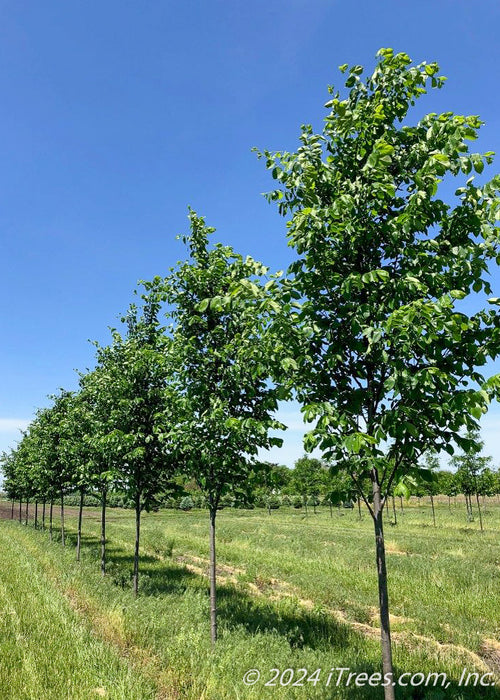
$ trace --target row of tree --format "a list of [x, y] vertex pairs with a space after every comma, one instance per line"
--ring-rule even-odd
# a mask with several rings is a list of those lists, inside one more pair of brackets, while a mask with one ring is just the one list
[[[225, 504], [242, 507], [254, 506], [267, 507], [269, 511], [283, 506], [304, 507], [307, 515], [308, 506], [312, 506], [315, 511], [319, 504], [329, 507], [331, 512], [334, 506], [353, 507], [356, 500], [361, 514], [361, 498], [348, 474], [344, 472], [336, 473], [327, 462], [305, 456], [297, 460], [293, 469], [273, 464], [264, 464], [248, 481], [245, 488], [226, 499]], [[434, 453], [427, 454], [422, 466], [407, 471], [403, 478], [392, 486], [388, 493], [392, 501], [393, 524], [397, 524], [395, 498], [400, 497], [400, 511], [404, 511], [404, 500], [413, 495], [419, 499], [426, 496], [430, 498], [434, 523], [435, 523], [434, 497], [440, 495], [446, 496], [450, 505], [453, 498], [460, 494], [464, 495], [468, 521], [473, 519], [472, 499], [476, 499], [481, 531], [483, 527], [480, 498], [500, 496], [500, 469], [495, 470], [490, 467], [491, 458], [480, 455], [482, 444], [477, 434], [471, 434], [469, 439], [474, 440], [475, 448], [454, 456], [451, 460], [451, 465], [456, 471], [440, 470], [438, 457]], [[204, 505], [202, 494], [191, 493], [191, 497], [176, 501], [182, 508]], [[386, 498], [386, 506], [389, 513], [389, 502]]]
[[[210, 516], [212, 640], [216, 637], [215, 560], [215, 521], [223, 495], [249, 477], [257, 451], [280, 442], [269, 433], [281, 426], [274, 417], [278, 401], [295, 395], [311, 428], [305, 439], [306, 452], [318, 448], [334, 472], [345, 473], [373, 519], [379, 592], [383, 673], [390, 681], [393, 672], [383, 525], [384, 507], [393, 487], [412, 477], [422, 456], [430, 451], [453, 453], [455, 444], [468, 453], [475, 445], [467, 431], [478, 431], [480, 418], [498, 393], [500, 377], [487, 377], [479, 370], [500, 352], [499, 297], [483, 297], [492, 294], [490, 268], [500, 262], [498, 221], [500, 176], [478, 185], [471, 173], [481, 174], [493, 156], [469, 151], [481, 125], [479, 117], [430, 113], [411, 125], [409, 110], [427, 90], [445, 84], [436, 63], [413, 65], [408, 55], [381, 48], [374, 72], [364, 78], [362, 66], [344, 66], [346, 94], [331, 89], [323, 132], [304, 125], [297, 152], [260, 152], [278, 186], [268, 197], [287, 218], [288, 243], [296, 254], [286, 274], [269, 276], [266, 267], [221, 245], [208, 246], [209, 227], [191, 211], [191, 233], [186, 239], [190, 258], [165, 277], [146, 283], [141, 312], [133, 306], [126, 318], [127, 332], [123, 338], [116, 330], [110, 347], [98, 348], [96, 369], [81, 376], [79, 392], [59, 392], [50, 408], [40, 411], [17, 450], [3, 460], [9, 494], [53, 499], [72, 489], [100, 491], [104, 505], [111, 483], [127, 491], [136, 508], [134, 586], [137, 591], [140, 514], [163, 492], [175, 488], [175, 474], [190, 475], [206, 496]], [[451, 205], [436, 196], [442, 179], [462, 178]], [[394, 686], [388, 681], [384, 689], [387, 700], [394, 698]], [[478, 294], [475, 305], [461, 303], [472, 293]], [[167, 327], [159, 319], [163, 308], [167, 313]]]
[[[280, 439], [269, 435], [270, 430], [284, 427], [272, 416], [277, 407], [277, 388], [269, 382], [269, 368], [262, 356], [261, 317], [255, 313], [255, 293], [262, 294], [266, 269], [250, 258], [244, 259], [222, 244], [209, 248], [210, 229], [192, 211], [190, 236], [184, 238], [189, 250], [189, 260], [180, 264], [165, 278], [146, 283], [140, 306], [132, 305], [123, 320], [127, 332], [112, 331], [112, 343], [106, 347], [97, 347], [96, 368], [80, 375], [78, 392], [61, 391], [52, 398], [52, 406], [39, 410], [16, 449], [3, 457], [4, 489], [12, 500], [41, 502], [43, 521], [46, 502], [49, 506], [49, 533], [51, 537], [53, 504], [57, 499], [61, 509], [61, 540], [65, 545], [64, 496], [77, 490], [80, 500], [77, 536], [77, 560], [80, 554], [84, 494], [98, 492], [101, 500], [101, 571], [106, 572], [106, 509], [109, 490], [121, 490], [135, 509], [135, 536], [133, 588], [138, 593], [141, 513], [157, 506], [167, 496], [180, 492], [183, 479], [192, 478], [205, 496], [210, 518], [210, 585], [212, 641], [217, 635], [215, 571], [215, 525], [221, 499], [232, 487], [244, 481], [253, 468], [258, 449], [282, 443]], [[170, 326], [161, 325], [160, 312], [165, 312]], [[220, 300], [232, 294], [230, 306]]]

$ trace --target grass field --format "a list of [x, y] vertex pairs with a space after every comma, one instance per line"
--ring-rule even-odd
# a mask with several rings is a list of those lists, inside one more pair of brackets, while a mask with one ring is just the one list
[[[372, 525], [366, 513], [359, 521], [357, 511], [321, 509], [307, 518], [299, 511], [287, 508], [272, 512], [223, 510], [218, 517], [218, 555], [220, 640], [214, 654], [210, 649], [208, 595], [208, 514], [204, 511], [150, 513], [143, 516], [140, 597], [134, 600], [130, 587], [134, 524], [132, 511], [109, 510], [108, 527], [110, 567], [104, 580], [98, 566], [99, 513], [88, 508], [84, 516], [84, 545], [81, 564], [76, 564], [72, 547], [49, 542], [47, 534], [5, 519], [0, 522], [0, 699], [85, 698], [179, 698], [215, 700], [234, 698], [382, 698], [382, 688], [336, 685], [325, 686], [330, 668], [346, 667], [369, 674], [380, 671], [376, 579]], [[448, 688], [398, 688], [400, 698], [500, 698], [500, 505], [492, 501], [486, 504], [484, 533], [480, 534], [478, 522], [466, 523], [464, 505], [437, 504], [437, 528], [433, 527], [429, 504], [415, 502], [398, 514], [398, 526], [385, 525], [396, 676], [405, 672], [447, 672]], [[317, 683], [304, 681], [302, 686], [265, 686], [274, 669], [295, 669], [292, 682], [298, 681], [297, 669], [322, 670]], [[468, 673], [497, 673], [497, 687], [458, 687], [464, 667]], [[247, 669], [260, 669], [261, 679], [254, 687], [246, 687], [242, 679]], [[66, 522], [74, 535], [75, 517], [70, 515]]]

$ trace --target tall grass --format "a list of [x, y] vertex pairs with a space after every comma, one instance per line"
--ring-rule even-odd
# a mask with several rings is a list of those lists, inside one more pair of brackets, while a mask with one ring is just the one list
[[[259, 668], [267, 681], [270, 668], [317, 669], [343, 666], [369, 673], [380, 671], [376, 608], [377, 598], [371, 520], [347, 509], [305, 517], [295, 509], [282, 509], [269, 515], [262, 511], [221, 511], [219, 524], [220, 640], [214, 654], [210, 651], [207, 566], [208, 550], [208, 517], [205, 511], [178, 512], [170, 511], [144, 515], [140, 597], [135, 601], [130, 587], [134, 518], [128, 511], [109, 511], [110, 573], [104, 580], [98, 572], [98, 515], [86, 511], [81, 564], [75, 564], [73, 548], [48, 543], [46, 535], [15, 523], [0, 522], [0, 531], [10, 547], [2, 549], [5, 560], [15, 562], [16, 579], [25, 579], [23, 597], [31, 587], [32, 570], [40, 578], [33, 607], [43, 609], [43, 591], [57, 609], [38, 615], [56, 619], [62, 609], [80, 630], [102, 646], [121, 670], [124, 663], [130, 682], [145, 683], [145, 689], [122, 697], [148, 697], [154, 683], [158, 697], [216, 700], [234, 698], [381, 698], [381, 688], [326, 687], [322, 684], [283, 688], [243, 685], [242, 676], [250, 668]], [[485, 534], [478, 533], [476, 523], [467, 523], [460, 506], [448, 508], [447, 501], [436, 504], [437, 528], [433, 527], [429, 504], [415, 502], [398, 513], [398, 526], [386, 526], [391, 611], [394, 616], [396, 675], [406, 671], [448, 672], [451, 683], [444, 696], [440, 690], [401, 689], [398, 697], [500, 698], [496, 688], [458, 688], [456, 684], [464, 668], [485, 672], [499, 661], [494, 648], [500, 632], [500, 591], [498, 587], [500, 507], [493, 502], [485, 508]], [[50, 669], [69, 668], [61, 675], [73, 678], [75, 664], [63, 654]], [[94, 686], [120, 692], [118, 683], [96, 681]], [[67, 517], [70, 544], [74, 538], [76, 519]], [[47, 658], [53, 658], [52, 642], [46, 637]], [[80, 636], [75, 646], [86, 646]], [[17, 594], [10, 588], [6, 599]]]

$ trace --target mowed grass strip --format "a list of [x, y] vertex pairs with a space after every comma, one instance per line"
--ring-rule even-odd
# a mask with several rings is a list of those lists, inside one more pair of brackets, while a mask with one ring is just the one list
[[[485, 638], [500, 640], [500, 505], [492, 500], [486, 504], [484, 519], [486, 531], [481, 533], [477, 522], [467, 523], [464, 508], [441, 502], [436, 505], [437, 527], [433, 527], [429, 503], [418, 506], [416, 498], [410, 507], [406, 503], [402, 515], [398, 506], [398, 525], [393, 527], [387, 521], [385, 530], [390, 597], [394, 631], [427, 636], [441, 643], [452, 644], [480, 653]], [[261, 593], [272, 597], [292, 593], [321, 607], [340, 611], [352, 622], [378, 626], [377, 591], [372, 521], [366, 513], [360, 521], [356, 510], [335, 510], [331, 518], [327, 509], [320, 509], [317, 515], [310, 513], [308, 518], [293, 509], [282, 509], [269, 515], [264, 511], [242, 511], [226, 509], [218, 517], [218, 555], [221, 576], [257, 586]], [[144, 554], [161, 554], [173, 543], [173, 558], [202, 569], [208, 557], [208, 517], [205, 511], [178, 512], [163, 511], [144, 515], [142, 537]], [[134, 522], [127, 512], [114, 510], [109, 520], [110, 537], [127, 550], [132, 546]], [[88, 522], [86, 527], [95, 532], [96, 523]]]
[[116, 651], [91, 632], [88, 625], [72, 609], [66, 598], [53, 586], [37, 560], [26, 547], [21, 526], [2, 522], [0, 528], [0, 698], [7, 700], [85, 700], [102, 697], [117, 700], [141, 700], [155, 697], [155, 685], [127, 664]]
[[[370, 674], [379, 670], [380, 656], [376, 615], [376, 587], [371, 522], [349, 511], [335, 512], [332, 519], [327, 510], [303, 520], [297, 511], [245, 512], [226, 509], [219, 514], [219, 617], [221, 637], [214, 655], [210, 651], [206, 565], [207, 545], [207, 515], [205, 511], [179, 512], [167, 511], [143, 516], [141, 597], [135, 600], [129, 587], [133, 541], [133, 514], [127, 511], [109, 510], [109, 575], [103, 580], [98, 571], [98, 517], [94, 511], [84, 515], [85, 543], [81, 565], [76, 564], [72, 547], [63, 551], [59, 543], [49, 544], [47, 534], [11, 522], [5, 524], [82, 617], [89, 619], [99, 635], [117, 645], [132, 660], [142, 659], [147, 673], [154, 669], [162, 697], [214, 700], [275, 697], [300, 698], [382, 698], [381, 688], [327, 687], [322, 683], [287, 688], [242, 685], [242, 675], [250, 668], [258, 668], [268, 681], [270, 668], [323, 670], [323, 681], [332, 667], [347, 667]], [[492, 585], [498, 572], [491, 557], [498, 556], [498, 531], [491, 527], [495, 516], [490, 514], [490, 528], [483, 539], [472, 526], [464, 528], [458, 511], [444, 528], [428, 528], [428, 512], [408, 509], [404, 522], [388, 531], [390, 577], [401, 577], [391, 588], [393, 612], [398, 614], [404, 604], [407, 617], [394, 620], [396, 672], [447, 672], [452, 685], [443, 697], [438, 690], [420, 693], [418, 697], [500, 698], [496, 688], [459, 688], [455, 685], [465, 666], [470, 671], [489, 670], [478, 640], [493, 637], [498, 618], [498, 590]], [[450, 619], [445, 616], [459, 604], [446, 597], [459, 586], [460, 576], [477, 582], [472, 596], [477, 600], [468, 615]], [[430, 590], [421, 584], [446, 570], [449, 557], [460, 562]], [[415, 688], [400, 689], [399, 698], [417, 697]], [[487, 662], [495, 664], [495, 646], [489, 645]], [[74, 531], [75, 519], [68, 518], [69, 529]], [[472, 641], [461, 647], [460, 638]], [[431, 634], [434, 624], [439, 634]], [[343, 618], [331, 613], [342, 611]]]

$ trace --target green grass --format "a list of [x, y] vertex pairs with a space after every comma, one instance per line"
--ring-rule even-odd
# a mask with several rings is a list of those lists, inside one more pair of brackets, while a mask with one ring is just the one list
[[[106, 697], [125, 700], [132, 699], [153, 698], [155, 691], [154, 684], [144, 678], [120, 657], [112, 647], [102, 641], [70, 606], [67, 599], [48, 580], [45, 568], [36, 555], [39, 546], [37, 533], [16, 531], [9, 523], [7, 528], [2, 522], [0, 534], [0, 697], [6, 700], [30, 700], [46, 698], [74, 699], [100, 697], [105, 691]], [[37, 543], [34, 551], [30, 543]]]
[[[0, 521], [3, 610], [20, 609], [26, 596], [30, 601], [24, 624], [47, 631], [33, 637], [10, 626], [14, 622], [1, 618], [7, 627], [0, 639], [1, 685], [28, 689], [5, 697], [33, 698], [98, 697], [95, 688], [105, 689], [109, 697], [179, 698], [215, 700], [234, 698], [382, 698], [381, 688], [325, 688], [323, 682], [303, 687], [246, 687], [241, 680], [246, 669], [259, 668], [267, 681], [270, 668], [323, 669], [323, 681], [332, 666], [372, 673], [380, 670], [376, 607], [377, 597], [372, 526], [366, 513], [360, 522], [356, 511], [323, 509], [307, 518], [294, 508], [272, 512], [223, 510], [217, 518], [220, 638], [215, 654], [210, 653], [206, 564], [208, 553], [208, 517], [205, 511], [151, 513], [143, 516], [140, 597], [135, 601], [129, 588], [134, 525], [131, 511], [110, 510], [108, 524], [110, 567], [105, 580], [98, 574], [98, 514], [91, 510], [84, 515], [85, 538], [81, 564], [74, 562], [74, 550], [49, 542], [46, 534], [8, 521]], [[483, 535], [477, 522], [466, 523], [464, 506], [439, 502], [435, 529], [427, 502], [419, 508], [415, 502], [398, 516], [398, 526], [385, 525], [396, 672], [447, 672], [452, 685], [446, 690], [400, 690], [399, 697], [500, 698], [497, 689], [458, 688], [456, 684], [464, 668], [482, 673], [500, 663], [500, 599], [500, 504], [487, 503]], [[22, 663], [40, 653], [40, 663]], [[70, 517], [67, 522], [74, 534], [75, 520]], [[102, 651], [87, 652], [94, 645], [101, 645]]]

